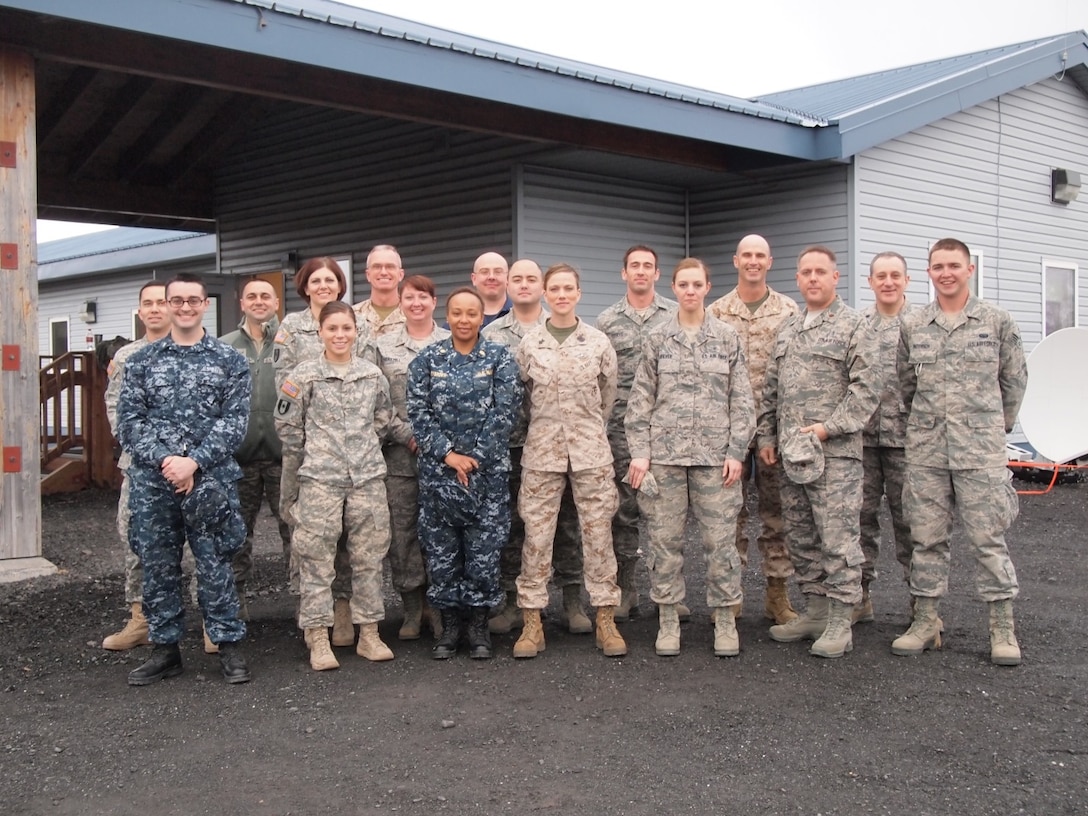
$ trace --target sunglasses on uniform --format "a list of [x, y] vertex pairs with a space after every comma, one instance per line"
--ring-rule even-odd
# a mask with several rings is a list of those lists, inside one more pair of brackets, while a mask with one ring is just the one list
[[206, 297], [198, 297], [194, 296], [188, 298], [172, 297], [167, 300], [171, 308], [179, 309], [185, 306], [195, 309], [201, 305], [206, 301]]

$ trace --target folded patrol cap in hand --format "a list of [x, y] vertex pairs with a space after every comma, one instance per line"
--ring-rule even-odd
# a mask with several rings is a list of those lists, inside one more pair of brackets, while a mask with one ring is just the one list
[[226, 488], [214, 479], [198, 473], [192, 491], [181, 499], [180, 506], [186, 525], [201, 535], [215, 535], [223, 531], [238, 511], [233, 507]]
[[780, 452], [787, 477], [796, 484], [808, 484], [819, 478], [824, 471], [824, 457], [822, 445], [815, 433], [798, 431], [787, 435], [781, 442]]

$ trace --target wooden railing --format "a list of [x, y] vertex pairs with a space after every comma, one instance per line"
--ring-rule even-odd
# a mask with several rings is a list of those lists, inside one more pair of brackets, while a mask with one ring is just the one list
[[61, 456], [77, 454], [82, 465], [78, 473], [63, 480], [64, 486], [57, 489], [75, 489], [92, 485], [103, 487], [116, 486], [117, 472], [113, 454], [113, 441], [105, 411], [104, 397], [107, 375], [97, 365], [93, 352], [67, 352], [52, 360], [40, 370], [40, 443], [41, 465], [44, 474], [54, 469]]

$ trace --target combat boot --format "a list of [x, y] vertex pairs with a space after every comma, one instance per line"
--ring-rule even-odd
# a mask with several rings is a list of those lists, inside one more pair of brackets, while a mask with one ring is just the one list
[[[913, 621], [915, 612], [917, 596], [912, 595], [910, 600], [911, 620]], [[945, 631], [943, 621], [938, 614], [937, 625], [939, 632], [943, 635]]]
[[941, 635], [938, 623], [938, 598], [912, 597], [913, 617], [911, 625], [905, 633], [893, 641], [891, 648], [893, 654], [901, 656], [921, 655], [926, 649], [941, 649]]
[[[729, 612], [735, 620], [743, 617], [743, 602], [737, 602], [739, 603], [729, 605], [723, 608], [728, 610]], [[717, 616], [719, 612], [719, 608], [711, 608], [710, 613], [710, 620], [712, 624], [716, 624], [717, 620]]]
[[817, 639], [822, 635], [827, 626], [829, 604], [827, 596], [808, 594], [806, 610], [793, 620], [784, 624], [774, 625], [769, 628], [770, 637], [777, 642], [793, 642], [804, 639]]
[[1018, 666], [1021, 662], [1021, 654], [1015, 634], [1012, 599], [989, 602], [989, 625], [990, 629], [991, 661], [994, 665], [1009, 666]]
[[685, 623], [690, 621], [691, 615], [690, 609], [683, 602], [676, 604], [678, 618], [681, 623]]
[[505, 604], [499, 613], [489, 620], [489, 631], [494, 634], [505, 634], [516, 628], [520, 628], [523, 621], [522, 610], [518, 609], [517, 592], [509, 589], [506, 593]]
[[[435, 640], [439, 639], [443, 633], [443, 619], [440, 610], [431, 606], [424, 600], [422, 615], [422, 619], [430, 628]], [[427, 590], [423, 590], [425, 598]]]
[[423, 612], [423, 589], [420, 587], [401, 593], [402, 602], [404, 611], [402, 624], [398, 632], [398, 639], [406, 641], [419, 639], [421, 635]]
[[248, 682], [251, 678], [246, 662], [241, 652], [239, 642], [225, 642], [219, 645], [219, 656], [221, 672], [228, 684], [238, 684]]
[[852, 614], [854, 605], [845, 603], [831, 598], [828, 605], [828, 616], [826, 628], [809, 650], [811, 655], [827, 658], [838, 658], [853, 650], [851, 626]]
[[219, 652], [219, 648], [210, 638], [205, 624], [203, 631], [203, 649], [205, 654], [216, 654]]
[[534, 609], [524, 609], [523, 614], [523, 630], [521, 635], [514, 646], [513, 653], [514, 658], [531, 658], [545, 650], [545, 640], [541, 622], [540, 610]]
[[128, 674], [128, 684], [134, 686], [144, 686], [182, 673], [183, 667], [180, 651], [177, 643], [169, 644], [155, 644], [150, 659]]
[[639, 599], [635, 576], [637, 560], [633, 559], [618, 562], [617, 583], [621, 591], [621, 597], [619, 605], [615, 607], [615, 620], [623, 622], [628, 620], [633, 615], [637, 615]]
[[436, 611], [440, 612], [442, 633], [432, 648], [432, 659], [449, 659], [455, 655], [461, 638], [462, 630], [461, 608], [448, 608], [444, 607]]
[[394, 654], [379, 636], [377, 623], [366, 623], [360, 625], [359, 637], [356, 649], [357, 655], [373, 662], [382, 662], [394, 659]]
[[852, 615], [852, 623], [864, 623], [873, 622], [875, 618], [869, 589], [867, 585], [863, 585], [861, 602], [854, 607]]
[[142, 604], [138, 602], [131, 605], [131, 617], [120, 631], [106, 637], [101, 645], [103, 649], [114, 651], [123, 651], [151, 643], [149, 636], [149, 626], [142, 610]]
[[351, 615], [350, 600], [346, 598], [336, 598], [334, 602], [334, 621], [332, 629], [331, 646], [351, 646], [355, 641], [355, 631]]
[[729, 607], [716, 608], [714, 636], [714, 654], [719, 657], [729, 657], [738, 655], [740, 651], [739, 635], [736, 627], [735, 618]]
[[789, 599], [786, 579], [779, 577], [767, 577], [766, 582], [764, 609], [764, 617], [780, 625], [790, 623], [798, 618], [798, 614], [793, 608]]
[[655, 645], [655, 651], [658, 656], [675, 656], [680, 654], [680, 645], [681, 637], [680, 622], [675, 604], [659, 604], [659, 628]]
[[490, 659], [493, 655], [488, 624], [488, 607], [471, 607], [468, 632], [469, 655], [471, 659]]
[[616, 607], [608, 606], [596, 608], [596, 646], [603, 651], [604, 655], [610, 657], [624, 656], [627, 652], [626, 644], [616, 627], [614, 616]]
[[562, 620], [571, 634], [587, 634], [593, 632], [593, 625], [586, 614], [582, 606], [581, 593], [581, 586], [577, 584], [571, 584], [563, 587], [563, 607]]
[[338, 669], [340, 665], [335, 657], [331, 648], [327, 627], [318, 627], [305, 630], [305, 641], [310, 651], [310, 664], [312, 669], [316, 671], [322, 671]]

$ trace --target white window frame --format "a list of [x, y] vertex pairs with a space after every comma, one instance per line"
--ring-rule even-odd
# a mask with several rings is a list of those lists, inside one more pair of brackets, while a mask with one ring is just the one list
[[1073, 327], [1079, 326], [1079, 265], [1075, 262], [1064, 260], [1055, 260], [1045, 258], [1041, 259], [1041, 302], [1040, 309], [1042, 337], [1048, 336], [1047, 325], [1047, 269], [1070, 271], [1073, 273]]
[[71, 322], [69, 317], [62, 317], [58, 318], [49, 318], [49, 340], [50, 358], [55, 359], [59, 356], [56, 352], [54, 345], [54, 325], [63, 323], [65, 325], [67, 341], [67, 347], [64, 353], [72, 350]]
[[343, 257], [335, 257], [333, 258], [340, 267], [345, 276], [346, 290], [341, 299], [349, 304], [354, 304], [353, 271], [353, 262], [351, 254]]

